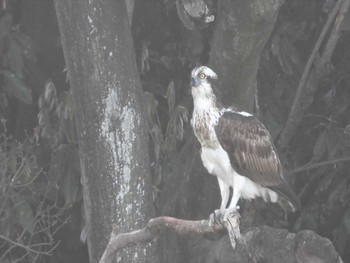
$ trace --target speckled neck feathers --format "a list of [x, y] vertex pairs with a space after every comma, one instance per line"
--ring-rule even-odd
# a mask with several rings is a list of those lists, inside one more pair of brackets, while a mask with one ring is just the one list
[[217, 124], [219, 119], [224, 112], [224, 108], [218, 108], [216, 105], [216, 98], [211, 89], [210, 84], [204, 83], [206, 84], [202, 84], [200, 88], [192, 88], [192, 93], [194, 104], [194, 108], [191, 123], [195, 134], [202, 146], [214, 148], [218, 147], [219, 144], [217, 140], [214, 128]]

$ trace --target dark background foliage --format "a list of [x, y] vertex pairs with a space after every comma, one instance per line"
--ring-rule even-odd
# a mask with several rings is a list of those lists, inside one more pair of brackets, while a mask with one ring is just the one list
[[[1, 121], [0, 176], [0, 262], [86, 262], [86, 247], [79, 239], [83, 221], [81, 210], [82, 200], [78, 151], [72, 109], [73, 104], [66, 74], [53, 2], [49, 1], [3, 1], [0, 17], [0, 114]], [[200, 19], [187, 21], [176, 7], [177, 1], [169, 0], [136, 1], [132, 26], [135, 50], [147, 107], [151, 143], [149, 151], [152, 161], [154, 200], [159, 215], [170, 215], [190, 219], [207, 217], [219, 204], [219, 194], [215, 180], [202, 169], [189, 176], [181, 175], [192, 171], [190, 166], [201, 164], [190, 154], [197, 153], [198, 145], [194, 142], [188, 119], [192, 108], [189, 90], [189, 72], [194, 66], [208, 62], [214, 23], [205, 23]], [[291, 183], [301, 199], [303, 209], [286, 220], [284, 214], [277, 206], [256, 201], [244, 203], [242, 226], [267, 224], [276, 227], [284, 227], [295, 232], [304, 229], [310, 229], [331, 240], [344, 261], [350, 261], [350, 192], [349, 159], [350, 153], [350, 33], [350, 20], [348, 15], [342, 29], [343, 33], [337, 44], [326, 74], [318, 86], [310, 106], [287, 147], [280, 149], [282, 161]], [[287, 120], [304, 68], [335, 1], [317, 1], [287, 0], [281, 8], [273, 33], [261, 55], [260, 68], [258, 74], [258, 105], [256, 114], [269, 128], [277, 142]], [[172, 245], [177, 242], [179, 260], [191, 256], [191, 262], [198, 260], [201, 256], [192, 254], [184, 247], [197, 242], [190, 240], [174, 241], [174, 237], [168, 236], [166, 243]], [[216, 1], [209, 1], [210, 13], [216, 14]], [[208, 240], [221, 238], [222, 233], [214, 237], [203, 237]]]

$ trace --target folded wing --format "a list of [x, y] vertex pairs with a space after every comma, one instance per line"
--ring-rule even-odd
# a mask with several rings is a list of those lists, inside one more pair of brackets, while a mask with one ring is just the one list
[[232, 111], [226, 111], [220, 119], [215, 129], [219, 141], [224, 150], [228, 153], [232, 167], [241, 175], [247, 177], [256, 183], [262, 186], [267, 187], [277, 192], [295, 207], [287, 210], [294, 210], [300, 207], [299, 199], [290, 187], [283, 176], [283, 172], [281, 164], [272, 141], [271, 135], [263, 124], [254, 116], [248, 116]]

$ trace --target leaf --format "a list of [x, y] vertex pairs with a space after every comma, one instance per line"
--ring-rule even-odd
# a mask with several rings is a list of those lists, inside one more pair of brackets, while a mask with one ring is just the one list
[[65, 203], [64, 207], [67, 208], [71, 207], [77, 200], [79, 187], [75, 169], [74, 168], [74, 164], [72, 158], [69, 164], [68, 169], [63, 184], [62, 188], [63, 192], [63, 196], [65, 201]]
[[159, 163], [161, 162], [156, 162], [153, 168], [154, 172], [154, 176], [151, 178], [153, 179], [152, 183], [155, 187], [159, 187], [161, 185], [163, 174], [163, 168], [161, 164]]
[[272, 41], [272, 45], [271, 50], [272, 48], [272, 54], [276, 56], [283, 71], [284, 72], [288, 75], [292, 75], [293, 73], [293, 68], [290, 62], [290, 58], [288, 55], [288, 49], [291, 45], [288, 42], [288, 40], [281, 39], [279, 36], [275, 36]]
[[150, 132], [152, 140], [154, 144], [154, 149], [155, 159], [158, 160], [159, 160], [160, 155], [163, 142], [163, 138], [162, 133], [158, 125], [154, 124]]
[[152, 93], [148, 92], [144, 92], [144, 98], [147, 115], [149, 119], [151, 119], [155, 116], [157, 112], [158, 102], [157, 100]]
[[144, 75], [145, 72], [150, 70], [149, 61], [149, 51], [148, 44], [143, 42], [142, 44], [141, 59], [141, 71]]
[[313, 150], [312, 162], [317, 162], [321, 160], [327, 153], [327, 148], [326, 144], [327, 138], [327, 131], [323, 131], [318, 137]]
[[10, 69], [16, 76], [23, 80], [24, 78], [24, 62], [22, 53], [22, 49], [19, 44], [15, 41], [13, 37], [12, 36], [8, 38], [7, 52], [6, 55], [7, 62]]
[[52, 192], [59, 187], [61, 179], [66, 172], [67, 167], [69, 158], [69, 147], [66, 145], [60, 145], [56, 152], [55, 152], [51, 161], [50, 167], [48, 175], [48, 186], [50, 190], [50, 192]]
[[18, 30], [12, 35], [22, 50], [21, 54], [24, 58], [29, 60], [34, 63], [36, 63], [37, 59], [36, 59], [32, 42], [30, 38], [22, 32]]
[[1, 70], [0, 73], [1, 74], [5, 77], [6, 81], [6, 85], [5, 85], [7, 92], [26, 104], [32, 104], [32, 93], [31, 91], [24, 83], [19, 77], [10, 71], [6, 70]]
[[173, 81], [171, 81], [168, 86], [166, 96], [168, 104], [169, 115], [170, 114], [171, 114], [174, 108], [175, 104], [176, 97], [175, 94], [175, 86]]
[[[295, 25], [292, 23], [287, 23], [282, 27], [280, 28], [278, 33], [272, 38], [271, 45], [271, 52], [278, 60], [280, 66], [284, 73], [290, 76], [296, 73], [298, 73], [299, 69], [302, 65], [302, 56], [297, 48], [295, 44], [296, 40], [300, 40], [306, 37], [305, 36], [302, 31], [304, 31], [300, 28], [302, 25], [302, 23]], [[292, 35], [291, 30], [293, 33]]]
[[67, 110], [67, 119], [72, 120], [73, 120], [74, 116], [73, 108], [74, 104], [72, 95], [71, 88], [70, 91], [66, 93], [65, 92], [65, 96], [63, 100], [64, 100], [65, 107]]
[[[54, 84], [51, 80], [47, 80], [44, 85], [44, 97], [43, 97], [45, 102], [49, 104], [52, 100], [57, 98], [56, 88]], [[50, 104], [50, 109], [52, 109], [52, 107]]]
[[62, 128], [62, 131], [68, 142], [74, 144], [76, 143], [76, 132], [74, 124], [74, 120], [64, 119], [59, 121]]
[[15, 195], [13, 200], [14, 204], [14, 208], [19, 225], [25, 230], [31, 234], [33, 234], [35, 225], [34, 224], [34, 214], [32, 209], [28, 201], [27, 202], [24, 196]]
[[168, 122], [166, 133], [166, 140], [165, 138], [166, 143], [165, 147], [168, 149], [171, 149], [175, 146], [176, 140], [182, 140], [184, 131], [183, 123], [188, 121], [188, 113], [186, 108], [182, 106], [177, 106], [172, 113]]

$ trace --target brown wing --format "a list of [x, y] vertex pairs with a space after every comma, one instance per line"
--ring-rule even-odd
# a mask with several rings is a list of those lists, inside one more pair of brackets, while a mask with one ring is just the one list
[[241, 175], [247, 177], [257, 184], [270, 188], [281, 194], [295, 206], [299, 208], [299, 202], [298, 198], [283, 177], [283, 173], [281, 164], [274, 147], [270, 134], [264, 125], [253, 116], [246, 116], [233, 112], [226, 112], [219, 120], [218, 124], [215, 128], [216, 133], [219, 141], [224, 150], [228, 153], [231, 164], [236, 171]]

